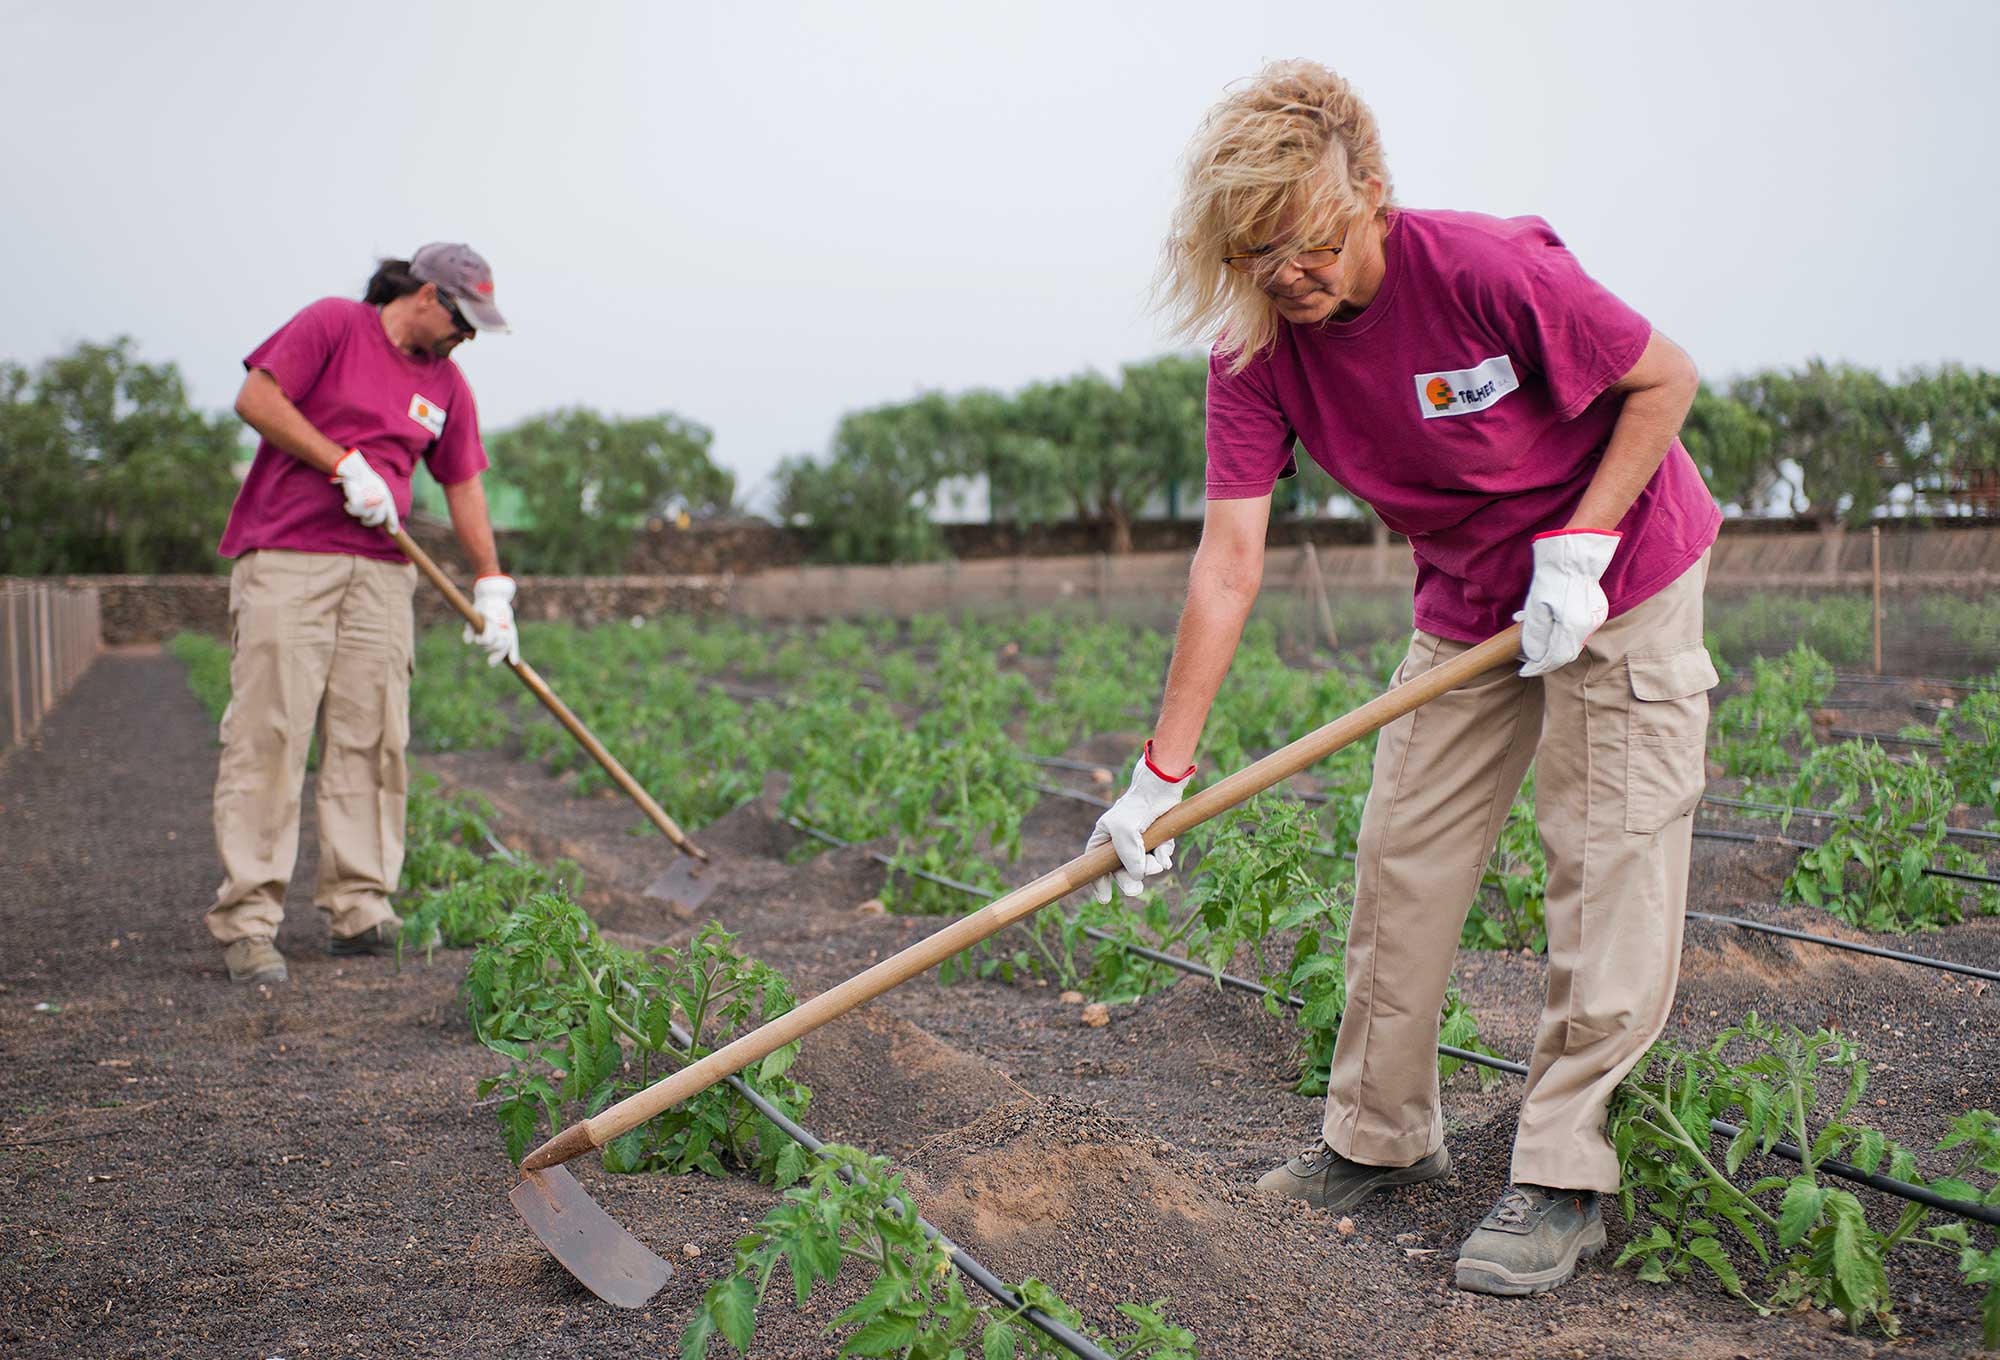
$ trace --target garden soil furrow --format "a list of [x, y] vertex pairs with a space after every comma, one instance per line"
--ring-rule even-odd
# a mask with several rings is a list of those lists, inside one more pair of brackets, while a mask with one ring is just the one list
[[[578, 1173], [611, 1214], [676, 1264], [677, 1276], [647, 1310], [628, 1314], [595, 1302], [547, 1257], [504, 1203], [512, 1176], [475, 1083], [499, 1064], [472, 1040], [457, 991], [467, 955], [442, 952], [431, 964], [331, 960], [304, 891], [288, 903], [292, 982], [270, 990], [229, 987], [198, 916], [217, 875], [207, 826], [214, 737], [173, 661], [121, 654], [100, 660], [29, 748], [0, 761], [0, 913], [11, 947], [0, 961], [0, 1281], [13, 1305], [0, 1320], [0, 1354], [661, 1355], [773, 1192], [745, 1179], [609, 1177], [591, 1160]], [[1948, 1271], [1906, 1261], [1905, 1340], [1892, 1348], [1800, 1317], [1759, 1320], [1707, 1285], [1649, 1288], [1600, 1259], [1560, 1293], [1523, 1300], [1482, 1299], [1451, 1288], [1455, 1244], [1503, 1186], [1518, 1084], [1458, 1074], [1445, 1087], [1453, 1173], [1362, 1207], [1344, 1235], [1335, 1216], [1256, 1198], [1248, 1183], [1315, 1132], [1321, 1102], [1292, 1094], [1291, 1026], [1246, 999], [1189, 979], [1089, 1029], [1051, 987], [920, 979], [808, 1039], [795, 1073], [815, 1088], [807, 1125], [897, 1159], [925, 1212], [1005, 1277], [1040, 1276], [1107, 1330], [1117, 1301], [1163, 1299], [1211, 1357], [1354, 1355], [1957, 1355], [1974, 1343], [1976, 1297]], [[1935, 1140], [1941, 1116], [2000, 1092], [1994, 995], [1934, 974], [1717, 927], [1692, 927], [1672, 1035], [1690, 1043], [1750, 1008], [1803, 1024], [1840, 1023], [1880, 1060], [1870, 1121], [1919, 1148]], [[740, 946], [816, 992], [917, 938], [936, 924], [867, 910], [884, 874], [858, 847], [800, 859], [803, 839], [752, 803], [696, 834], [727, 875], [702, 912], [740, 934]], [[642, 893], [674, 851], [610, 798], [579, 798], [532, 766], [495, 753], [418, 757], [450, 785], [490, 796], [502, 838], [540, 858], [578, 861], [592, 912], [628, 946], [684, 939], [699, 922]], [[1773, 907], [1784, 860], [1768, 847], [1704, 846], [1697, 854], [1695, 902], [1827, 933], [1827, 916]], [[1466, 953], [1457, 971], [1490, 1043], [1525, 1057], [1541, 990], [1539, 959]], [[1075, 854], [1094, 813], [1048, 799], [1028, 819], [1020, 877]], [[756, 1355], [825, 1356], [822, 1330], [840, 1301], [815, 1300], [805, 1311], [775, 1305], [759, 1320]], [[1984, 962], [2000, 950], [2000, 923], [1985, 921], [1924, 939], [1924, 950]], [[1072, 754], [1124, 762], [1113, 738]], [[297, 883], [311, 884], [310, 814]]]

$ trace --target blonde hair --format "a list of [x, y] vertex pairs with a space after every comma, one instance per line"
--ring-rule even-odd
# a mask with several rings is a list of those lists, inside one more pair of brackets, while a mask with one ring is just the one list
[[1258, 75], [1237, 85], [1207, 114], [1188, 149], [1181, 195], [1155, 285], [1155, 297], [1176, 335], [1203, 341], [1213, 336], [1225, 352], [1234, 351], [1230, 372], [1238, 372], [1277, 338], [1279, 317], [1253, 275], [1225, 266], [1223, 255], [1269, 244], [1278, 254], [1323, 243], [1395, 207], [1376, 118], [1347, 80], [1319, 64], [1294, 60], [1269, 63]]

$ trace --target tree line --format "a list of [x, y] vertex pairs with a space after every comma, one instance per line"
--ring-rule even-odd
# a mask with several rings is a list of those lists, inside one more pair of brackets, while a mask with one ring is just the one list
[[[1011, 395], [981, 389], [952, 397], [937, 393], [850, 414], [841, 421], [826, 459], [788, 458], [779, 470], [779, 509], [785, 519], [820, 531], [822, 555], [840, 561], [895, 561], [943, 555], [935, 518], [955, 488], [983, 483], [992, 521], [1027, 526], [1069, 518], [1097, 524], [1108, 551], [1128, 550], [1131, 520], [1145, 507], [1170, 516], [1189, 510], [1202, 487], [1206, 362], [1198, 357], [1171, 355], [1125, 367], [1118, 382], [1093, 372], [1028, 386]], [[1772, 514], [1861, 525], [1880, 512], [1926, 516], [2000, 513], [2000, 374], [1952, 365], [1915, 371], [1894, 382], [1868, 369], [1813, 360], [1798, 370], [1765, 370], [1720, 386], [1703, 384], [1681, 434], [1719, 502], [1745, 515]], [[1279, 483], [1277, 507], [1282, 514], [1367, 513], [1298, 448], [1298, 477]]]
[[[0, 362], [0, 574], [210, 572], [217, 568], [215, 549], [237, 491], [237, 467], [251, 455], [255, 439], [233, 413], [209, 414], [191, 408], [177, 365], [144, 363], [128, 338], [106, 344], [86, 343], [33, 369]], [[527, 573], [592, 574], [617, 570], [630, 548], [631, 533], [650, 515], [683, 512], [698, 518], [725, 514], [732, 506], [736, 482], [710, 458], [711, 431], [671, 413], [623, 419], [573, 407], [533, 416], [486, 438], [496, 496], [512, 494], [522, 504], [529, 527], [509, 538], [509, 566]]]
[[[983, 496], [988, 520], [1023, 527], [1073, 520], [1096, 526], [1107, 551], [1129, 551], [1135, 518], [1192, 515], [1202, 489], [1206, 359], [1178, 353], [1124, 366], [1115, 378], [1092, 371], [1003, 392], [931, 393], [843, 416], [824, 455], [785, 458], [776, 475], [780, 518], [810, 530], [820, 559], [850, 562], [909, 561], [945, 555], [938, 519], [963, 497]], [[195, 411], [176, 365], [147, 363], [126, 339], [81, 345], [36, 367], [0, 364], [0, 573], [208, 571], [250, 442], [235, 416]], [[1948, 364], [1888, 379], [1870, 370], [1814, 360], [1796, 370], [1767, 370], [1700, 390], [1681, 435], [1719, 501], [1740, 511], [1860, 525], [1880, 513], [1926, 516], [2000, 513], [2000, 374]], [[717, 517], [734, 511], [735, 478], [711, 458], [712, 432], [672, 412], [622, 419], [579, 407], [538, 414], [488, 436], [493, 479], [518, 499], [528, 525], [510, 538], [510, 563], [525, 572], [583, 574], [615, 570], [628, 552], [630, 531], [657, 514]], [[1300, 450], [1299, 475], [1280, 484], [1280, 514], [1364, 513]]]

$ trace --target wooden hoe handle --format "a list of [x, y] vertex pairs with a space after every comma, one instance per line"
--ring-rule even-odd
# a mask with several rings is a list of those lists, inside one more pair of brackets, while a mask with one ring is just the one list
[[[533, 668], [524, 661], [508, 661], [515, 674], [677, 848], [699, 860], [707, 861], [708, 855], [694, 844], [659, 804], [651, 797], [554, 693]], [[473, 629], [483, 630], [485, 622], [474, 606], [425, 551], [400, 527], [391, 532], [398, 546]]]
[[[790, 1043], [1120, 866], [1114, 848], [1103, 844], [947, 926], [600, 1113], [569, 1126], [526, 1156], [523, 1170], [542, 1170], [602, 1146], [666, 1109], [689, 1098]], [[1235, 806], [1469, 680], [1517, 659], [1520, 625], [1514, 625], [1463, 654], [1412, 679], [1212, 785], [1158, 817], [1144, 834], [1148, 850]]]

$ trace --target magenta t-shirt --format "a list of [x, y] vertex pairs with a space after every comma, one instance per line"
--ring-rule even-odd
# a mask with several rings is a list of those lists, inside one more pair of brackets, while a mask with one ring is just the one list
[[[1375, 300], [1354, 320], [1297, 326], [1281, 322], [1275, 343], [1233, 377], [1221, 346], [1211, 356], [1207, 409], [1207, 494], [1210, 499], [1263, 497], [1289, 469], [1293, 439], [1349, 492], [1372, 506], [1389, 528], [1410, 538], [1417, 569], [1413, 620], [1420, 629], [1454, 640], [1477, 642], [1503, 629], [1523, 604], [1532, 574], [1534, 534], [1563, 527], [1596, 471], [1623, 399], [1607, 389], [1634, 367], [1652, 335], [1649, 322], [1588, 276], [1544, 220], [1439, 211], [1394, 211], [1385, 239], [1385, 275]], [[1624, 536], [1602, 582], [1613, 616], [1632, 608], [1677, 579], [1717, 537], [1721, 513], [1679, 439], [1618, 527]]]
[[[421, 458], [437, 481], [448, 485], [466, 480], [488, 467], [471, 390], [452, 360], [408, 355], [389, 341], [376, 308], [355, 301], [330, 297], [310, 304], [243, 360], [245, 370], [265, 369], [313, 427], [344, 448], [357, 448], [390, 487], [401, 518], [410, 514], [412, 472]], [[404, 560], [388, 535], [346, 514], [341, 488], [329, 476], [262, 440], [236, 498], [218, 552], [227, 558], [266, 548]]]

